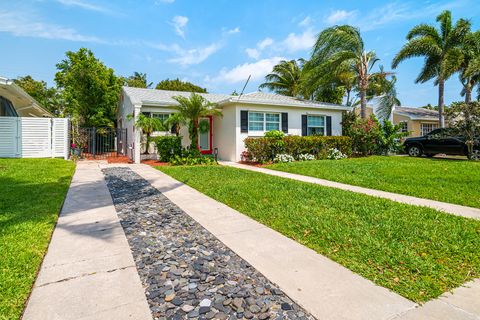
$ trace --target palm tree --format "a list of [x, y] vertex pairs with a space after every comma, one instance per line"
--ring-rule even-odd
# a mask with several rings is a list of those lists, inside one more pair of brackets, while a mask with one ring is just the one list
[[463, 89], [461, 93], [465, 98], [465, 103], [470, 103], [472, 100], [472, 91], [475, 86], [479, 86], [480, 82], [480, 31], [476, 31], [468, 34], [465, 38], [462, 47], [463, 60], [460, 67], [460, 80], [463, 86]]
[[302, 58], [297, 60], [292, 60], [288, 61], [282, 60], [278, 64], [274, 66], [272, 72], [265, 76], [265, 82], [258, 87], [261, 89], [266, 88], [276, 93], [283, 95], [295, 97], [299, 96], [301, 91], [301, 85], [300, 85], [304, 61]]
[[346, 68], [355, 75], [355, 86], [359, 92], [361, 108], [361, 117], [366, 119], [367, 91], [371, 77], [387, 76], [388, 73], [371, 72], [378, 60], [374, 51], [365, 51], [364, 43], [358, 29], [348, 25], [341, 26], [335, 26], [325, 29], [320, 33], [314, 46], [311, 59], [309, 63], [311, 66], [311, 76], [318, 79], [323, 77], [331, 72], [336, 73]]
[[147, 80], [147, 74], [145, 73], [134, 72], [134, 74], [126, 79], [126, 82], [129, 87], [146, 88], [151, 88], [153, 84], [153, 82], [148, 83]]
[[464, 19], [460, 19], [452, 26], [451, 11], [444, 11], [435, 19], [440, 25], [439, 29], [427, 24], [420, 24], [412, 28], [407, 35], [407, 42], [393, 59], [392, 67], [396, 68], [400, 62], [413, 57], [424, 57], [425, 60], [423, 68], [415, 81], [417, 83], [423, 83], [433, 79], [435, 80], [434, 84], [438, 86], [438, 95], [439, 119], [441, 127], [445, 127], [444, 112], [444, 91], [445, 81], [454, 73], [459, 69], [462, 59], [461, 45], [465, 37], [470, 32], [470, 22]]
[[397, 80], [394, 75], [391, 80], [387, 80], [387, 81], [383, 83], [383, 89], [382, 87], [383, 94], [378, 97], [378, 103], [377, 112], [380, 117], [388, 121], [390, 117], [394, 108], [394, 107], [402, 105], [400, 101], [397, 97], [397, 92], [395, 86]]
[[146, 137], [146, 147], [145, 154], [149, 154], [148, 153], [149, 144], [151, 140], [151, 134], [156, 131], [167, 131], [168, 129], [167, 125], [160, 120], [160, 119], [152, 117], [143, 114], [143, 113], [138, 115], [138, 117], [135, 123], [136, 127], [141, 129], [144, 135], [145, 133]]
[[189, 137], [191, 141], [190, 148], [193, 150], [197, 149], [198, 141], [198, 133], [199, 129], [198, 126], [200, 117], [222, 115], [222, 111], [218, 108], [216, 104], [210, 102], [200, 95], [193, 92], [190, 97], [178, 96], [172, 97], [180, 104], [176, 107], [179, 111], [171, 116], [170, 122], [182, 124], [188, 126]]

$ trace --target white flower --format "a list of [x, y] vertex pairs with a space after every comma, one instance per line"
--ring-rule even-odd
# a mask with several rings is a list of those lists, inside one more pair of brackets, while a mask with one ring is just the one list
[[294, 160], [294, 159], [291, 155], [285, 154], [277, 154], [274, 159], [273, 161], [276, 163], [282, 163], [293, 162]]
[[328, 150], [327, 159], [334, 160], [338, 160], [342, 159], [347, 158], [347, 155], [342, 153], [341, 151], [335, 148], [331, 148], [329, 149]]
[[299, 154], [298, 156], [298, 160], [301, 161], [308, 161], [315, 160], [315, 156], [311, 154], [306, 153], [304, 154]]

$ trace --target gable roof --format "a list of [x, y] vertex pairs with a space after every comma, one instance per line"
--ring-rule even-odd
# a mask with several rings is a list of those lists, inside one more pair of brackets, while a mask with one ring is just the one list
[[17, 113], [21, 117], [52, 117], [52, 114], [43, 108], [37, 101], [11, 80], [6, 78], [0, 77], [0, 95], [9, 100], [12, 104]]
[[395, 107], [394, 113], [396, 113], [400, 115], [406, 116], [413, 120], [434, 120], [432, 121], [438, 120], [439, 116], [438, 111], [421, 108], [407, 107], [402, 106], [398, 107]]
[[[285, 96], [271, 93], [257, 92], [246, 94], [239, 96], [235, 96], [223, 94], [213, 94], [197, 93], [209, 101], [220, 105], [233, 104], [255, 104], [266, 105], [285, 106], [330, 109], [343, 110], [350, 110], [351, 108], [345, 106], [319, 102], [292, 97]], [[123, 87], [123, 91], [130, 99], [133, 104], [154, 105], [163, 106], [178, 105], [177, 101], [172, 98], [175, 96], [180, 96], [189, 97], [192, 92], [187, 92], [163, 90], [136, 88], [130, 87]]]

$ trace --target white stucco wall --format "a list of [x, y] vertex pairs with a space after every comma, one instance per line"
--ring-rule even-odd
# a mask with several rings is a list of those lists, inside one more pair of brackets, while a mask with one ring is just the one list
[[127, 129], [127, 156], [131, 159], [133, 159], [133, 149], [135, 136], [134, 129], [134, 123], [133, 119], [129, 120], [127, 119], [128, 115], [133, 115], [134, 109], [134, 104], [130, 100], [128, 96], [122, 93], [122, 95], [117, 113], [117, 124], [119, 128]]
[[218, 148], [218, 158], [222, 160], [229, 160], [235, 158], [236, 146], [235, 142], [236, 140], [236, 129], [235, 108], [226, 107], [222, 109], [223, 117], [214, 117], [213, 122], [213, 148]]
[[290, 107], [255, 105], [233, 105], [224, 107], [224, 109], [231, 108], [235, 110], [235, 149], [234, 154], [230, 153], [229, 158], [223, 160], [236, 161], [240, 161], [240, 154], [245, 150], [244, 139], [250, 136], [248, 133], [240, 133], [240, 110], [268, 112], [288, 112], [288, 135], [302, 135], [301, 115], [317, 115], [332, 116], [332, 135], [337, 136], [342, 134], [342, 129], [341, 125], [342, 117], [342, 110], [329, 110], [309, 108]]

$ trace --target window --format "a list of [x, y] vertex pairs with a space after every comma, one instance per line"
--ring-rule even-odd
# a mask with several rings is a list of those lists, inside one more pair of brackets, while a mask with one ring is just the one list
[[431, 132], [439, 127], [438, 124], [434, 123], [421, 123], [421, 135], [424, 136]]
[[280, 130], [280, 114], [276, 113], [251, 112], [248, 113], [248, 132], [254, 131], [263, 132], [273, 130]]
[[157, 118], [161, 120], [162, 122], [168, 119], [170, 115], [169, 113], [151, 113], [151, 115], [153, 118]]
[[308, 115], [307, 118], [307, 134], [308, 136], [317, 135], [325, 135], [325, 116]]
[[13, 117], [18, 117], [18, 115], [11, 102], [11, 101], [1, 96], [0, 97], [0, 116]]
[[400, 127], [400, 132], [405, 133], [409, 132], [408, 131], [408, 125], [407, 121], [403, 121], [399, 123]]

